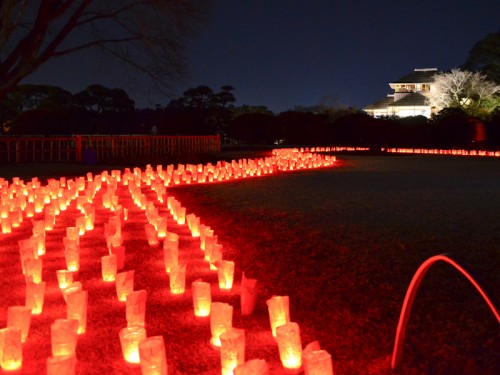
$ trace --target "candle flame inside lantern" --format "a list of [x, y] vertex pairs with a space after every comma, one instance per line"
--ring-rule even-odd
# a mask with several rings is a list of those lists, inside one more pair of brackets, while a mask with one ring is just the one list
[[302, 365], [302, 348], [300, 336], [300, 330], [298, 324], [293, 322], [289, 322], [276, 328], [278, 346], [281, 360], [283, 367], [290, 369], [299, 369]]
[[217, 265], [218, 276], [219, 288], [222, 290], [231, 290], [233, 285], [234, 275], [234, 269], [235, 263], [232, 261], [223, 260], [215, 263], [216, 267]]
[[205, 317], [210, 315], [211, 297], [210, 284], [201, 280], [197, 280], [192, 283], [192, 290], [194, 311], [194, 315], [200, 317]]
[[102, 277], [103, 281], [106, 282], [111, 282], [115, 281], [116, 277], [117, 269], [117, 257], [114, 253], [110, 255], [101, 257]]
[[22, 351], [22, 337], [21, 330], [17, 327], [8, 327], [6, 328], [0, 329], [0, 353], [3, 354], [0, 358], [0, 367], [6, 372], [17, 371], [21, 369], [22, 367], [23, 356]]
[[140, 326], [129, 326], [131, 327], [126, 327], [120, 330], [119, 336], [123, 355], [124, 359], [128, 364], [135, 365], [139, 365], [140, 363], [139, 343], [146, 338], [146, 331], [144, 327]]

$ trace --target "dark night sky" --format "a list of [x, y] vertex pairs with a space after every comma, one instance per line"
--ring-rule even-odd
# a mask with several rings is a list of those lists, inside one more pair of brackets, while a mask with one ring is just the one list
[[[322, 1], [318, 0], [215, 0], [210, 23], [190, 45], [188, 50], [190, 77], [184, 84], [177, 87], [175, 92], [180, 96], [185, 89], [202, 84], [210, 86], [215, 92], [225, 83], [234, 86], [238, 105], [265, 105], [277, 113], [291, 108], [296, 105], [316, 105], [326, 96], [336, 97], [340, 105], [363, 107], [384, 97], [390, 90], [388, 83], [417, 68], [434, 67], [445, 69], [457, 67], [464, 62], [471, 47], [488, 34], [500, 30], [500, 0], [421, 0], [417, 1], [383, 0]], [[148, 99], [147, 89], [139, 86], [131, 90], [127, 75], [102, 72], [100, 59], [93, 53], [80, 54], [47, 64], [23, 83], [51, 84], [60, 86], [74, 93], [93, 83], [100, 83], [108, 87], [123, 87], [135, 101], [138, 108], [158, 104], [166, 105], [170, 99], [154, 95]]]

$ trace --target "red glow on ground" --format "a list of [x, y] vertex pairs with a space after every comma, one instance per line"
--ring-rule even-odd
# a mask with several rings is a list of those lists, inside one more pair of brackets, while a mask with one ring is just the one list
[[[17, 179], [12, 183], [1, 181], [2, 207], [9, 206], [11, 213], [21, 207], [24, 197], [34, 197], [35, 211], [31, 220], [30, 205], [23, 206], [23, 222], [9, 234], [7, 230], [1, 235], [0, 262], [4, 266], [0, 280], [1, 290], [13, 292], [1, 294], [0, 326], [6, 326], [6, 311], [9, 306], [25, 305], [25, 278], [21, 271], [18, 242], [33, 236], [33, 224], [46, 219], [45, 210], [60, 211], [51, 225], [45, 227], [45, 254], [38, 252], [32, 256], [43, 260], [42, 280], [46, 283], [43, 308], [40, 315], [33, 315], [29, 335], [23, 347], [23, 374], [46, 374], [46, 360], [52, 356], [50, 327], [56, 319], [66, 319], [67, 310], [64, 293], [60, 288], [56, 271], [69, 268], [74, 263], [68, 261], [68, 247], [74, 250], [72, 257], [80, 263], [73, 275], [73, 283], [79, 283], [84, 291], [88, 291], [87, 331], [79, 336], [76, 351], [77, 373], [92, 374], [118, 373], [123, 374], [136, 374], [138, 369], [130, 368], [123, 359], [118, 332], [126, 326], [125, 302], [119, 302], [115, 283], [103, 282], [102, 277], [102, 257], [110, 255], [116, 229], [110, 229], [110, 220], [115, 221], [120, 217], [120, 239], [125, 249], [123, 269], [117, 272], [134, 271], [133, 290], [147, 290], [146, 327], [147, 336], [163, 335], [165, 342], [168, 365], [173, 372], [196, 373], [220, 373], [220, 353], [210, 347], [210, 329], [209, 318], [194, 318], [191, 284], [194, 280], [201, 279], [211, 284], [212, 301], [227, 302], [235, 307], [235, 314], [239, 314], [239, 282], [241, 271], [236, 264], [236, 278], [231, 290], [220, 291], [214, 253], [210, 256], [214, 262], [212, 270], [200, 245], [197, 227], [192, 234], [185, 222], [187, 213], [180, 202], [169, 209], [165, 198], [168, 194], [166, 187], [175, 184], [215, 183], [243, 178], [260, 177], [277, 172], [333, 166], [336, 158], [297, 150], [279, 150], [270, 158], [255, 160], [243, 160], [204, 166], [183, 166], [179, 169], [163, 168], [119, 172], [113, 171], [85, 178], [50, 180], [48, 186], [42, 186], [37, 179], [27, 182]], [[162, 246], [157, 246], [146, 238], [145, 225], [156, 221], [154, 215], [167, 218], [167, 231], [179, 235], [179, 263], [186, 264], [185, 291], [179, 295], [170, 294], [169, 276], [165, 271]], [[275, 346], [270, 330], [266, 334], [249, 327], [247, 345], [252, 345], [251, 337], [264, 335], [259, 345]], [[204, 358], [195, 364], [184, 363], [177, 355], [187, 351]], [[266, 360], [277, 363], [277, 347], [275, 353]], [[63, 242], [64, 237], [73, 238], [73, 246]], [[84, 215], [92, 211], [94, 218], [86, 220]], [[163, 222], [159, 242], [163, 241]]]

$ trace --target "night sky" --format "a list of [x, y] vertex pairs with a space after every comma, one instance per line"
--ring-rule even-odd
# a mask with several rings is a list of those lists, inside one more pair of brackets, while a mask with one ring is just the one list
[[[473, 45], [487, 35], [500, 30], [500, 0], [421, 0], [417, 1], [383, 0], [324, 1], [316, 0], [215, 0], [209, 24], [189, 46], [188, 57], [190, 76], [185, 83], [174, 88], [178, 97], [188, 88], [203, 84], [217, 91], [222, 85], [229, 84], [235, 87], [236, 105], [265, 105], [276, 113], [301, 105], [318, 105], [324, 97], [335, 98], [338, 105], [362, 107], [382, 98], [391, 91], [387, 83], [417, 68], [434, 67], [445, 69], [457, 67], [463, 63]], [[111, 88], [124, 88], [139, 108], [168, 103], [169, 98], [148, 93], [146, 85], [130, 85], [130, 78], [121, 73], [110, 73], [110, 69], [103, 69], [99, 54], [88, 52], [52, 61], [22, 83], [39, 83], [56, 85], [75, 93], [96, 82]]]

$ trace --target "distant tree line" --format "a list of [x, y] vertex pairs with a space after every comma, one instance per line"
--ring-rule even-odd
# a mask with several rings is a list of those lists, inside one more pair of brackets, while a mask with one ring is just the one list
[[287, 146], [317, 146], [348, 145], [378, 148], [383, 147], [485, 147], [500, 148], [500, 109], [493, 110], [486, 118], [471, 117], [464, 109], [451, 107], [444, 109], [430, 120], [422, 116], [402, 118], [393, 117], [373, 118], [358, 109], [342, 107], [332, 103], [307, 107], [301, 106], [276, 114], [264, 106], [235, 106], [236, 99], [233, 86], [222, 86], [218, 92], [203, 85], [186, 90], [181, 97], [171, 100], [167, 105], [154, 108], [137, 109], [134, 102], [124, 90], [107, 88], [101, 85], [95, 84], [75, 94], [54, 86], [32, 85], [20, 85], [0, 103], [0, 118], [4, 135], [132, 134], [161, 135], [205, 135], [220, 134], [223, 143], [228, 145]]

